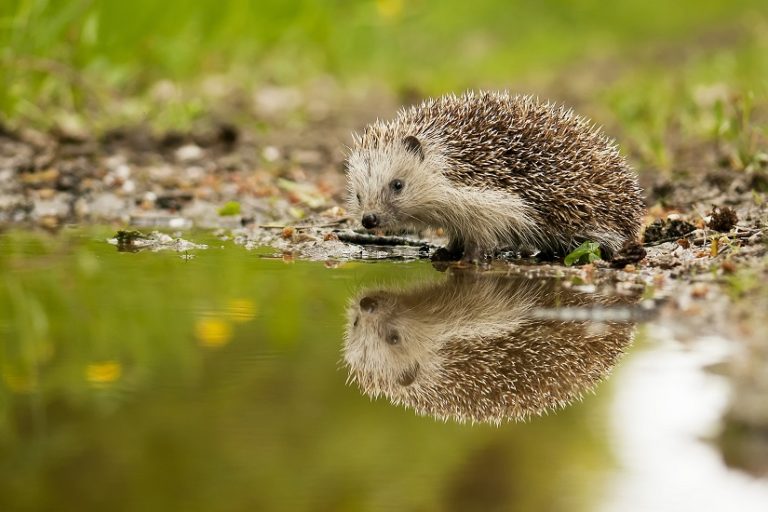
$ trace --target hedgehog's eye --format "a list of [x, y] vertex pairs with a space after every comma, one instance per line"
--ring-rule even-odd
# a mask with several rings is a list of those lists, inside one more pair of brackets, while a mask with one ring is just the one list
[[361, 316], [357, 315], [353, 323], [353, 327], [357, 327], [359, 323], [360, 317]]
[[356, 197], [358, 204], [362, 203], [361, 202], [361, 197], [359, 193], [358, 194], [357, 192]]
[[403, 181], [399, 179], [395, 179], [390, 182], [390, 187], [393, 191], [397, 193], [401, 191], [404, 187], [404, 183]]
[[399, 334], [395, 331], [393, 331], [386, 335], [386, 342], [390, 345], [395, 345], [399, 344], [401, 340]]

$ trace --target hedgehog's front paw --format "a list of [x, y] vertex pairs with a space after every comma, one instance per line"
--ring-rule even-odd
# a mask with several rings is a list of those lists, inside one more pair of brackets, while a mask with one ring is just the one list
[[442, 247], [434, 252], [431, 258], [431, 262], [449, 262], [458, 261], [462, 256], [462, 250], [456, 250], [449, 247]]
[[561, 259], [558, 255], [553, 249], [549, 248], [545, 248], [538, 251], [535, 255], [536, 261], [544, 263], [552, 263], [556, 262]]
[[466, 264], [475, 265], [486, 263], [489, 258], [487, 254], [480, 247], [473, 245], [466, 245], [463, 255], [461, 259], [461, 262]]

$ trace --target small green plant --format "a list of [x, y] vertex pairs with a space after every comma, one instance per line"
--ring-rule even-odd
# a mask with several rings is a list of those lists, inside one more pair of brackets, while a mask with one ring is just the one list
[[570, 266], [574, 264], [580, 264], [591, 263], [597, 260], [602, 259], [599, 244], [594, 242], [586, 241], [564, 258], [564, 263], [566, 266]]
[[241, 212], [241, 206], [239, 202], [235, 201], [229, 201], [222, 206], [218, 211], [219, 216], [230, 216], [239, 215]]
[[726, 292], [734, 299], [739, 299], [756, 292], [760, 289], [763, 278], [759, 269], [746, 269], [739, 271], [727, 278], [726, 283]]

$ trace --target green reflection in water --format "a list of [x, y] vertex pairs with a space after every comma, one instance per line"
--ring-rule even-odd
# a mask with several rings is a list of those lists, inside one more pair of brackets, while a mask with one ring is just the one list
[[0, 510], [11, 512], [29, 510], [183, 510], [187, 511], [284, 510], [589, 510], [601, 493], [600, 478], [611, 462], [605, 437], [605, 391], [557, 414], [502, 427], [457, 425], [420, 417], [382, 401], [371, 402], [346, 384], [340, 356], [346, 302], [359, 287], [385, 282], [445, 279], [426, 263], [350, 263], [330, 270], [322, 264], [269, 260], [203, 234], [189, 237], [212, 246], [186, 261], [175, 253], [120, 253], [104, 242], [111, 230], [67, 231], [55, 237], [21, 232], [0, 234]]

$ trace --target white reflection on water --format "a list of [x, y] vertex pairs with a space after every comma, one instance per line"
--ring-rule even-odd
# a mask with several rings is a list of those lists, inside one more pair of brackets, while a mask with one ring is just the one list
[[615, 450], [620, 468], [604, 507], [605, 511], [717, 511], [730, 510], [763, 512], [768, 510], [768, 482], [728, 468], [717, 451], [704, 440], [714, 435], [719, 427], [719, 420], [727, 402], [729, 390], [725, 379], [704, 370], [705, 366], [723, 361], [728, 354], [729, 342], [722, 338], [710, 337], [685, 345], [675, 341], [670, 333], [656, 326], [648, 326], [649, 339], [654, 340], [652, 348], [636, 352], [614, 376], [615, 402], [612, 409]]

